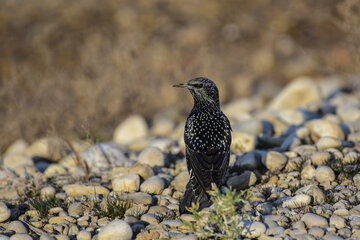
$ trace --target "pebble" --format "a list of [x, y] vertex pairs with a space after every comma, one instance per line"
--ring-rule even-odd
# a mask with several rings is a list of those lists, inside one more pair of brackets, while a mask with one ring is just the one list
[[309, 195], [303, 194], [299, 194], [287, 200], [281, 205], [285, 208], [287, 207], [292, 208], [298, 208], [303, 207], [309, 205], [311, 201], [311, 197]]
[[359, 173], [357, 174], [353, 177], [354, 186], [355, 185], [358, 190], [360, 190], [360, 174]]
[[76, 217], [82, 216], [85, 210], [85, 209], [84, 205], [80, 202], [74, 202], [70, 204], [67, 211], [69, 215], [69, 216]]
[[250, 151], [252, 152], [244, 153], [246, 154], [240, 156], [236, 156], [236, 160], [235, 164], [231, 170], [233, 171], [250, 170], [254, 170], [258, 169], [261, 165], [261, 155], [259, 152], [255, 151]]
[[303, 106], [310, 103], [317, 101], [321, 99], [321, 94], [319, 88], [315, 82], [311, 79], [306, 77], [299, 77], [286, 86], [270, 103], [268, 107], [273, 110], [279, 110], [293, 108]]
[[316, 214], [310, 213], [305, 213], [301, 218], [301, 220], [305, 223], [308, 228], [315, 227], [324, 227], [328, 226], [328, 222], [326, 218], [323, 217]]
[[316, 172], [315, 168], [311, 165], [307, 165], [309, 166], [305, 166], [301, 172], [301, 177], [302, 179], [311, 180], [315, 178]]
[[126, 195], [122, 195], [123, 198], [124, 196], [124, 199], [131, 201], [138, 204], [144, 204], [151, 205], [155, 203], [154, 198], [150, 195], [146, 193], [138, 192], [133, 192], [135, 193], [130, 193]]
[[114, 191], [121, 192], [135, 192], [139, 190], [140, 186], [140, 179], [139, 175], [134, 173], [130, 173], [123, 176], [122, 176], [112, 179], [112, 184]]
[[120, 149], [111, 144], [99, 143], [94, 146], [90, 147], [86, 152], [82, 154], [82, 157], [91, 171], [91, 172], [100, 173], [105, 170], [107, 170], [113, 167], [129, 167], [133, 164], [124, 154]]
[[318, 166], [325, 165], [328, 163], [331, 158], [331, 154], [328, 152], [313, 152], [315, 153], [311, 154], [311, 162], [314, 166]]
[[24, 166], [25, 165], [30, 166], [34, 166], [34, 163], [31, 157], [21, 154], [8, 154], [10, 155], [6, 155], [3, 160], [3, 166], [4, 168], [8, 168], [13, 170], [20, 166]]
[[7, 230], [14, 231], [15, 233], [22, 234], [26, 234], [28, 233], [27, 229], [24, 224], [20, 221], [16, 221], [18, 220], [14, 221], [10, 222], [10, 223], [7, 228]]
[[3, 222], [4, 222], [9, 219], [10, 215], [11, 217], [11, 213], [10, 209], [8, 209], [7, 205], [5, 203], [1, 202], [0, 203], [0, 223]]
[[320, 239], [324, 236], [325, 232], [323, 228], [319, 227], [312, 227], [308, 229], [308, 233], [311, 235], [312, 235], [318, 239]]
[[129, 224], [122, 220], [117, 219], [112, 221], [107, 225], [101, 229], [98, 235], [98, 240], [131, 240], [133, 235], [132, 229], [131, 228]]
[[44, 175], [48, 178], [56, 177], [56, 176], [60, 175], [64, 175], [68, 172], [65, 167], [59, 164], [52, 164], [44, 171]]
[[322, 137], [332, 137], [337, 139], [344, 140], [345, 137], [343, 131], [340, 126], [336, 123], [327, 120], [321, 119], [318, 119], [309, 121], [305, 124], [310, 130], [310, 134], [313, 141], [316, 142]]
[[147, 164], [152, 167], [158, 166], [160, 167], [165, 166], [165, 157], [163, 153], [161, 152], [159, 148], [154, 147], [150, 147], [145, 149], [140, 153], [140, 154], [138, 158], [138, 163]]
[[296, 191], [295, 194], [306, 194], [312, 197], [314, 205], [315, 204], [324, 204], [326, 199], [324, 192], [320, 188], [315, 185], [309, 185], [301, 188]]
[[247, 188], [255, 184], [257, 180], [257, 178], [255, 174], [251, 171], [246, 170], [245, 172], [240, 175], [238, 175], [231, 177], [227, 182], [227, 184], [230, 188], [230, 186], [234, 189], [238, 190], [242, 190]]
[[339, 139], [332, 137], [321, 137], [316, 143], [316, 147], [320, 150], [325, 150], [330, 148], [341, 149], [342, 147], [342, 141]]
[[263, 155], [263, 156], [261, 160], [262, 162], [267, 168], [270, 172], [274, 172], [282, 170], [285, 166], [287, 162], [287, 157], [281, 153], [273, 151], [270, 151]]
[[165, 189], [166, 185], [164, 180], [161, 177], [157, 176], [152, 176], [143, 182], [140, 186], [141, 193], [142, 192], [143, 192], [151, 194], [161, 194], [161, 192]]
[[114, 134], [113, 138], [115, 142], [117, 142], [121, 144], [128, 144], [136, 140], [146, 137], [148, 133], [148, 128], [147, 124], [145, 120], [142, 116], [138, 115], [134, 115], [130, 116], [117, 126], [114, 132]]
[[315, 176], [316, 180], [320, 183], [331, 182], [335, 180], [335, 174], [333, 170], [330, 167], [326, 166], [318, 166], [316, 170], [316, 174]]
[[187, 170], [185, 171], [183, 171], [178, 174], [171, 183], [171, 185], [175, 190], [180, 191], [184, 189], [189, 179], [189, 174]]
[[72, 197], [81, 196], [87, 196], [96, 194], [99, 195], [105, 195], [109, 194], [109, 190], [107, 188], [100, 186], [86, 186], [78, 184], [70, 184], [64, 186], [63, 189], [69, 197], [70, 196], [74, 196]]
[[336, 215], [332, 215], [330, 218], [329, 222], [330, 226], [333, 225], [338, 229], [344, 228], [345, 226], [345, 219], [341, 217]]
[[148, 223], [148, 224], [152, 224], [154, 225], [159, 223], [159, 220], [154, 216], [156, 215], [149, 213], [145, 213], [147, 214], [143, 214], [140, 219], [141, 220]]
[[244, 237], [254, 239], [252, 238], [257, 238], [262, 234], [266, 232], [266, 225], [260, 222], [254, 222], [242, 220], [238, 223], [237, 227], [241, 229], [240, 235]]
[[1, 234], [0, 235], [0, 240], [9, 240], [10, 238], [8, 236]]
[[43, 199], [50, 198], [54, 197], [56, 193], [56, 192], [55, 188], [51, 186], [49, 186], [42, 188], [40, 191], [40, 195]]
[[28, 143], [23, 139], [19, 139], [15, 141], [8, 146], [4, 154], [6, 155], [19, 154], [23, 154], [28, 146]]
[[234, 153], [239, 154], [244, 152], [248, 152], [254, 150], [257, 143], [257, 140], [256, 135], [250, 133], [242, 132], [233, 132], [232, 135], [232, 140], [230, 148], [231, 152]]
[[91, 233], [85, 230], [82, 230], [81, 232], [80, 230], [76, 237], [77, 240], [91, 240]]
[[153, 176], [154, 176], [154, 172], [152, 168], [147, 164], [136, 163], [135, 165], [129, 168], [128, 173], [134, 173], [138, 174], [141, 178], [145, 180]]
[[35, 142], [34, 142], [25, 150], [25, 154], [30, 157], [37, 156], [37, 157], [41, 157], [52, 160], [52, 161], [56, 162], [60, 160], [62, 158], [66, 156], [68, 148], [67, 144], [61, 138], [55, 137], [47, 137], [36, 140]]
[[33, 239], [30, 235], [26, 234], [17, 234], [19, 233], [12, 235], [10, 238], [10, 240], [33, 240]]

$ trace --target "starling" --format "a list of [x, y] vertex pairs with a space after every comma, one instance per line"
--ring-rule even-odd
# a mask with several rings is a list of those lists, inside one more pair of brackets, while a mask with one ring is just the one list
[[187, 212], [186, 207], [190, 207], [192, 203], [199, 203], [200, 209], [210, 206], [211, 202], [207, 192], [211, 187], [214, 182], [219, 189], [223, 178], [226, 173], [229, 164], [231, 137], [231, 128], [229, 120], [220, 109], [219, 96], [218, 89], [214, 82], [209, 79], [203, 77], [199, 77], [182, 84], [174, 85], [174, 87], [178, 87], [187, 88], [193, 96], [194, 104], [190, 114], [187, 119], [185, 127], [184, 136], [186, 147], [186, 159], [188, 171], [190, 176], [179, 208], [181, 213]]

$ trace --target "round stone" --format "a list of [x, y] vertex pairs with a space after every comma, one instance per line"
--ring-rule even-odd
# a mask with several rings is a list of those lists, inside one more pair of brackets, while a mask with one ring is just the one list
[[8, 225], [7, 230], [14, 231], [16, 233], [22, 234], [26, 234], [28, 233], [27, 229], [24, 224], [20, 221], [13, 221]]
[[331, 154], [328, 152], [313, 152], [315, 153], [311, 154], [311, 161], [314, 166], [317, 166], [326, 165], [326, 164], [331, 158]]
[[141, 178], [145, 180], [153, 176], [154, 176], [154, 172], [152, 168], [147, 164], [136, 163], [135, 165], [131, 167], [128, 171], [128, 173], [134, 173], [138, 174]]
[[130, 173], [116, 178], [112, 180], [112, 184], [113, 188], [114, 191], [123, 192], [135, 192], [139, 190], [140, 184], [140, 179], [139, 175], [134, 173]]
[[324, 227], [328, 226], [328, 222], [326, 218], [323, 217], [316, 214], [311, 213], [307, 213], [303, 215], [301, 219], [306, 225], [308, 228], [313, 227]]
[[131, 228], [129, 224], [122, 220], [120, 220], [116, 219], [111, 222], [100, 230], [98, 237], [98, 240], [131, 240], [132, 238], [133, 233]]
[[0, 223], [5, 221], [8, 220], [11, 215], [11, 213], [10, 209], [8, 209], [7, 205], [5, 203], [1, 202], [0, 203]]
[[99, 195], [105, 195], [109, 194], [109, 190], [104, 187], [100, 186], [86, 186], [79, 184], [70, 184], [64, 186], [63, 189], [69, 197], [70, 196], [74, 196], [72, 197], [81, 196], [87, 196], [96, 194]]
[[243, 220], [241, 220], [238, 224], [238, 228], [241, 229], [241, 236], [253, 239], [253, 238], [257, 238], [262, 234], [266, 232], [266, 225], [260, 222], [254, 222]]
[[10, 239], [11, 240], [33, 240], [33, 239], [30, 235], [26, 234], [15, 234], [11, 236]]
[[301, 188], [296, 191], [295, 194], [305, 194], [311, 196], [313, 199], [314, 204], [324, 204], [325, 202], [325, 195], [323, 191], [318, 187], [315, 185], [309, 185]]
[[323, 150], [331, 148], [340, 149], [342, 148], [342, 141], [339, 139], [332, 137], [321, 137], [316, 143], [316, 145], [319, 150]]
[[311, 137], [314, 142], [316, 142], [322, 137], [333, 137], [337, 139], [344, 140], [345, 136], [343, 131], [340, 126], [336, 123], [323, 119], [315, 119], [317, 120], [312, 120], [307, 122], [306, 125], [310, 130]]
[[305, 167], [304, 168], [301, 172], [301, 177], [302, 179], [311, 180], [315, 178], [316, 171], [314, 167], [311, 165], [309, 165]]
[[0, 235], [0, 240], [9, 240], [10, 238], [8, 236], [1, 234]]
[[114, 141], [115, 141], [121, 144], [128, 144], [136, 140], [146, 137], [148, 133], [148, 127], [145, 120], [142, 116], [138, 115], [132, 115], [126, 119], [120, 124], [117, 127], [114, 132], [114, 136], [113, 137]]
[[309, 195], [303, 194], [299, 194], [287, 200], [281, 205], [285, 208], [287, 207], [292, 208], [298, 208], [303, 207], [309, 205], [311, 201], [311, 197]]
[[227, 182], [227, 184], [230, 188], [230, 186], [234, 189], [238, 190], [242, 190], [248, 188], [248, 187], [253, 185], [256, 183], [257, 179], [256, 175], [251, 171], [246, 170], [245, 172], [240, 175], [238, 175], [231, 177]]
[[143, 192], [151, 194], [159, 194], [163, 191], [166, 186], [165, 182], [161, 177], [157, 176], [152, 176], [143, 182], [140, 187], [141, 192]]
[[29, 157], [25, 155], [19, 154], [8, 154], [10, 155], [6, 155], [3, 160], [3, 166], [4, 168], [8, 168], [13, 170], [20, 166], [34, 166], [34, 164], [33, 160]]
[[331, 182], [335, 180], [335, 174], [333, 170], [330, 167], [326, 166], [318, 166], [316, 170], [316, 174], [315, 176], [316, 180], [320, 183]]
[[184, 189], [187, 183], [189, 178], [189, 174], [188, 171], [182, 171], [177, 175], [171, 183], [171, 185], [175, 190], [180, 191]]
[[46, 186], [48, 187], [45, 187], [40, 190], [40, 194], [42, 198], [46, 199], [47, 198], [51, 198], [55, 196], [56, 192], [55, 188], [51, 186]]
[[278, 152], [272, 151], [270, 151], [265, 154], [264, 154], [262, 158], [262, 162], [267, 168], [270, 172], [274, 172], [282, 170], [285, 166], [287, 162], [287, 157], [283, 154]]
[[254, 150], [256, 145], [257, 140], [256, 135], [244, 132], [233, 132], [232, 135], [232, 140], [230, 148], [231, 152], [233, 153], [240, 154], [238, 153], [248, 152]]
[[338, 229], [344, 228], [346, 226], [345, 221], [345, 219], [341, 217], [336, 215], [332, 215], [330, 218], [329, 222], [330, 226], [332, 225], [336, 227]]
[[85, 230], [83, 230], [79, 232], [76, 237], [77, 237], [77, 240], [91, 240], [91, 233]]
[[152, 167], [158, 166], [163, 167], [165, 164], [165, 157], [163, 153], [158, 148], [154, 147], [150, 147], [148, 148], [143, 150], [140, 154], [138, 158], [138, 162], [143, 164], [147, 164]]

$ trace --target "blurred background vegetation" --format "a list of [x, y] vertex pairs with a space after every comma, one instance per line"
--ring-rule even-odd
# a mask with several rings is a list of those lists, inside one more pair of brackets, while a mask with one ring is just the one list
[[[340, 76], [345, 82], [359, 71], [360, 13], [359, 0], [305, 0], [299, 1], [277, 0], [227, 1], [209, 0], [156, 0], [152, 1], [114, 0], [0, 0], [0, 151], [20, 136], [30, 141], [41, 136], [52, 135], [85, 137], [91, 135], [104, 139], [110, 139], [115, 126], [130, 113], [140, 113], [150, 121], [154, 114], [164, 109], [175, 108], [189, 111], [192, 101], [187, 92], [171, 88], [173, 83], [184, 82], [196, 76], [207, 76], [219, 85], [223, 103], [239, 98], [260, 94], [266, 99], [277, 93], [283, 85], [298, 76], [308, 75], [316, 79], [332, 76]], [[187, 99], [180, 103], [178, 99]]]

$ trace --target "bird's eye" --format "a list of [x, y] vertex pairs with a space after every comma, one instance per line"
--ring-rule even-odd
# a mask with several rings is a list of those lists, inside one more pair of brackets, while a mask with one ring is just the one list
[[202, 88], [203, 86], [204, 85], [200, 83], [198, 84], [193, 84], [194, 87], [198, 88]]

